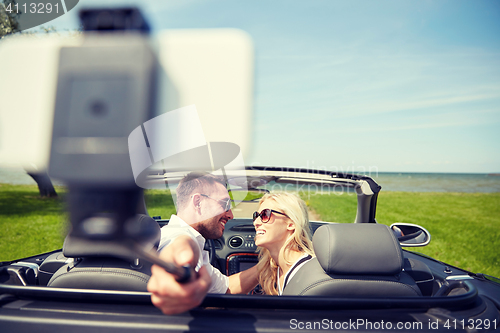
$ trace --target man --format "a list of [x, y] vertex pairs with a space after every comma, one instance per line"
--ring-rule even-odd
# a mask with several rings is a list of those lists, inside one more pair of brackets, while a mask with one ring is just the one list
[[209, 263], [208, 252], [203, 250], [206, 239], [218, 239], [223, 235], [225, 224], [233, 217], [230, 198], [224, 182], [218, 177], [205, 173], [189, 173], [179, 184], [177, 188], [177, 215], [172, 215], [169, 224], [162, 228], [159, 249], [161, 258], [168, 261], [173, 261], [180, 265], [191, 264], [199, 272], [195, 280], [185, 284], [180, 284], [175, 281], [174, 277], [157, 266], [153, 266], [151, 278], [147, 288], [152, 294], [152, 303], [168, 315], [183, 312], [200, 304], [207, 292], [216, 293], [246, 294], [257, 285], [257, 269], [253, 267], [245, 271], [227, 277]]

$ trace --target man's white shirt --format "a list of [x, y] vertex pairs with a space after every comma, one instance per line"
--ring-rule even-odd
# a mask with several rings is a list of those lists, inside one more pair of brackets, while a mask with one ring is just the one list
[[193, 239], [198, 246], [199, 252], [199, 260], [195, 269], [197, 272], [204, 264], [208, 272], [211, 277], [212, 283], [207, 293], [226, 293], [229, 286], [229, 282], [228, 277], [224, 275], [217, 269], [212, 266], [209, 261], [209, 255], [207, 251], [203, 250], [206, 239], [197, 231], [180, 218], [174, 214], [170, 219], [169, 224], [161, 228], [161, 237], [158, 252], [159, 252], [167, 246], [177, 237], [181, 235], [186, 235]]

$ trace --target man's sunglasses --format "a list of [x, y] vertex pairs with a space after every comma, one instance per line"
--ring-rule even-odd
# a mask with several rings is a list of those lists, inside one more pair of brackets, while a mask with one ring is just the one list
[[265, 223], [269, 222], [270, 219], [273, 212], [274, 213], [279, 214], [288, 217], [286, 214], [273, 210], [269, 209], [265, 209], [260, 212], [259, 214], [257, 211], [253, 213], [253, 221], [254, 221], [259, 217], [260, 217], [262, 222]]
[[229, 198], [223, 200], [219, 200], [212, 198], [207, 195], [203, 194], [199, 194], [202, 196], [216, 201], [221, 205], [225, 212], [228, 212], [231, 208], [231, 199]]

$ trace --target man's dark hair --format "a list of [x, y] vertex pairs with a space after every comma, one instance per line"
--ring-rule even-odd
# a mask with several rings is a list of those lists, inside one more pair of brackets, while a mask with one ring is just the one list
[[176, 190], [177, 200], [177, 209], [178, 211], [184, 208], [190, 197], [192, 193], [197, 191], [204, 192], [218, 183], [226, 187], [225, 181], [220, 177], [209, 173], [203, 172], [192, 172], [187, 175], [180, 181], [178, 186]]

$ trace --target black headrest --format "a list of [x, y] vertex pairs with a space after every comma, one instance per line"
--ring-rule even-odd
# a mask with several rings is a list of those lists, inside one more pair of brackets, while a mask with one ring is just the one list
[[403, 257], [401, 247], [394, 236], [392, 231], [386, 225], [367, 223], [356, 223], [352, 224], [334, 224], [324, 225], [317, 229], [313, 237], [313, 244], [316, 255], [320, 264], [327, 274], [350, 274], [389, 275], [401, 273], [403, 266]]
[[[63, 250], [64, 256], [69, 258], [90, 257], [103, 257], [108, 256], [129, 259], [136, 259], [130, 254], [131, 240], [116, 240], [112, 241], [106, 240], [99, 240], [76, 237], [69, 234], [64, 241]], [[135, 222], [132, 227], [129, 227], [131, 233], [139, 235], [133, 240], [138, 243], [147, 251], [158, 245], [161, 234], [160, 228], [157, 222], [152, 218], [147, 215], [138, 214]]]

